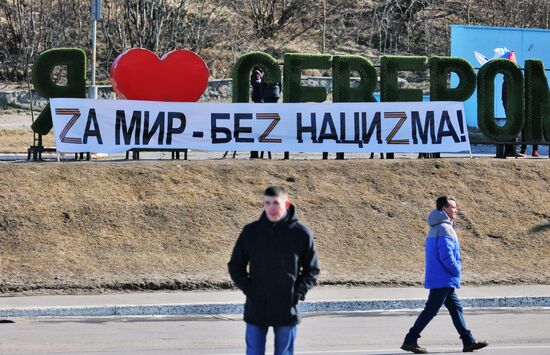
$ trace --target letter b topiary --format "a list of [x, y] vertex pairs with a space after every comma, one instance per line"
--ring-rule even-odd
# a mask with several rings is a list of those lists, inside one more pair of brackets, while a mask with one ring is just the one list
[[[374, 102], [376, 101], [373, 95], [377, 84], [377, 75], [376, 70], [370, 61], [366, 58], [359, 56], [349, 55], [333, 56], [333, 102]], [[358, 86], [354, 88], [350, 87], [351, 70], [357, 71], [360, 77], [360, 82]]]

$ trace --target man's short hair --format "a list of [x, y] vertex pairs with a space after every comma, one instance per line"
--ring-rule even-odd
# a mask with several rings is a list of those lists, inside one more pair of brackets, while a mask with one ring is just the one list
[[264, 196], [274, 197], [287, 196], [287, 192], [285, 188], [281, 186], [269, 186], [264, 192]]
[[445, 195], [437, 198], [436, 203], [436, 208], [441, 211], [441, 210], [449, 205], [449, 201], [451, 200], [456, 202], [456, 200], [453, 196]]

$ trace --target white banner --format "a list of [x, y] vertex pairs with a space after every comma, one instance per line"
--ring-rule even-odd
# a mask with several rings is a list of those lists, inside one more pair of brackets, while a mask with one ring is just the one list
[[133, 148], [162, 149], [188, 149], [219, 151], [235, 150], [239, 151], [338, 152], [405, 152], [409, 153], [430, 152], [457, 152], [470, 150], [469, 140], [462, 102], [339, 103], [186, 103], [116, 100], [101, 100], [58, 98], [50, 100], [57, 149], [61, 152], [100, 152], [105, 153], [124, 152]]

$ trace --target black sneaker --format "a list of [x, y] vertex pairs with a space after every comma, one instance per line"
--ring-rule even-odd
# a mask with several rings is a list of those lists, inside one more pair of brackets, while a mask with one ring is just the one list
[[403, 343], [401, 347], [402, 350], [409, 351], [418, 354], [424, 354], [428, 353], [428, 350], [419, 346], [418, 344], [411, 344]]
[[463, 352], [472, 352], [475, 350], [477, 350], [485, 347], [489, 345], [490, 344], [486, 341], [481, 341], [477, 342], [477, 341], [472, 343], [464, 345], [463, 350]]

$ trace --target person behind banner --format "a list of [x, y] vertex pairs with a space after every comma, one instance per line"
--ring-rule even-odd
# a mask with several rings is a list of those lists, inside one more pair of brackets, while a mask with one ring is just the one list
[[254, 68], [251, 75], [251, 88], [252, 86], [251, 98], [254, 103], [260, 103], [264, 102], [263, 95], [264, 85], [265, 87], [263, 80], [263, 72], [261, 68]]
[[281, 96], [281, 83], [277, 83], [271, 84], [263, 82], [262, 96], [264, 104], [265, 103], [277, 103], [279, 100]]
[[[251, 76], [251, 85], [252, 89], [251, 98], [254, 103], [277, 103], [281, 96], [281, 83], [277, 83], [273, 84], [264, 82], [264, 74], [261, 68], [257, 67], [253, 69]], [[250, 159], [259, 158], [263, 158], [264, 152], [262, 152], [260, 156], [258, 151], [251, 151]], [[268, 152], [269, 159], [271, 159], [271, 152]]]
[[273, 327], [275, 336], [275, 355], [294, 355], [294, 342], [296, 337], [297, 325], [301, 321], [297, 306], [298, 302], [305, 299], [306, 292], [315, 285], [320, 271], [313, 235], [309, 229], [298, 220], [294, 206], [288, 198], [286, 190], [280, 186], [271, 186], [265, 190], [263, 198], [264, 210], [260, 219], [245, 226], [236, 242], [228, 265], [229, 273], [236, 286], [246, 295], [244, 311], [244, 320], [246, 324], [246, 355], [265, 355], [266, 335], [269, 327]]
[[458, 238], [454, 226], [458, 211], [456, 199], [451, 196], [442, 196], [436, 199], [436, 208], [429, 215], [427, 220], [430, 227], [425, 243], [426, 266], [424, 287], [430, 290], [425, 307], [404, 339], [401, 349], [415, 353], [428, 353], [426, 349], [419, 346], [417, 340], [423, 330], [436, 315], [441, 307], [445, 305], [451, 315], [452, 321], [463, 343], [463, 352], [470, 352], [488, 346], [488, 341], [476, 341], [471, 332], [466, 326], [464, 319], [462, 306], [455, 289], [460, 288], [461, 278], [461, 253]]
[[281, 83], [266, 83], [264, 80], [264, 74], [261, 68], [254, 68], [251, 75], [251, 85], [252, 89], [251, 98], [254, 103], [277, 103], [281, 96]]
[[[527, 148], [527, 144], [520, 144], [520, 152], [516, 154], [516, 147], [512, 145], [507, 145], [505, 151], [506, 156], [510, 156], [525, 157]], [[503, 81], [502, 87], [501, 98], [505, 113], [507, 116], [507, 90], [506, 81]], [[538, 148], [540, 147], [535, 143], [532, 147], [532, 157], [539, 157]], [[510, 60], [516, 63], [515, 56]], [[523, 138], [525, 135], [522, 131]]]
[[[264, 103], [276, 103], [280, 100], [282, 90], [280, 82], [272, 84], [267, 82], [263, 81], [262, 97]], [[271, 152], [268, 152], [269, 159], [271, 159]], [[263, 158], [263, 152], [261, 152], [260, 158]], [[285, 152], [285, 157], [289, 155]]]

